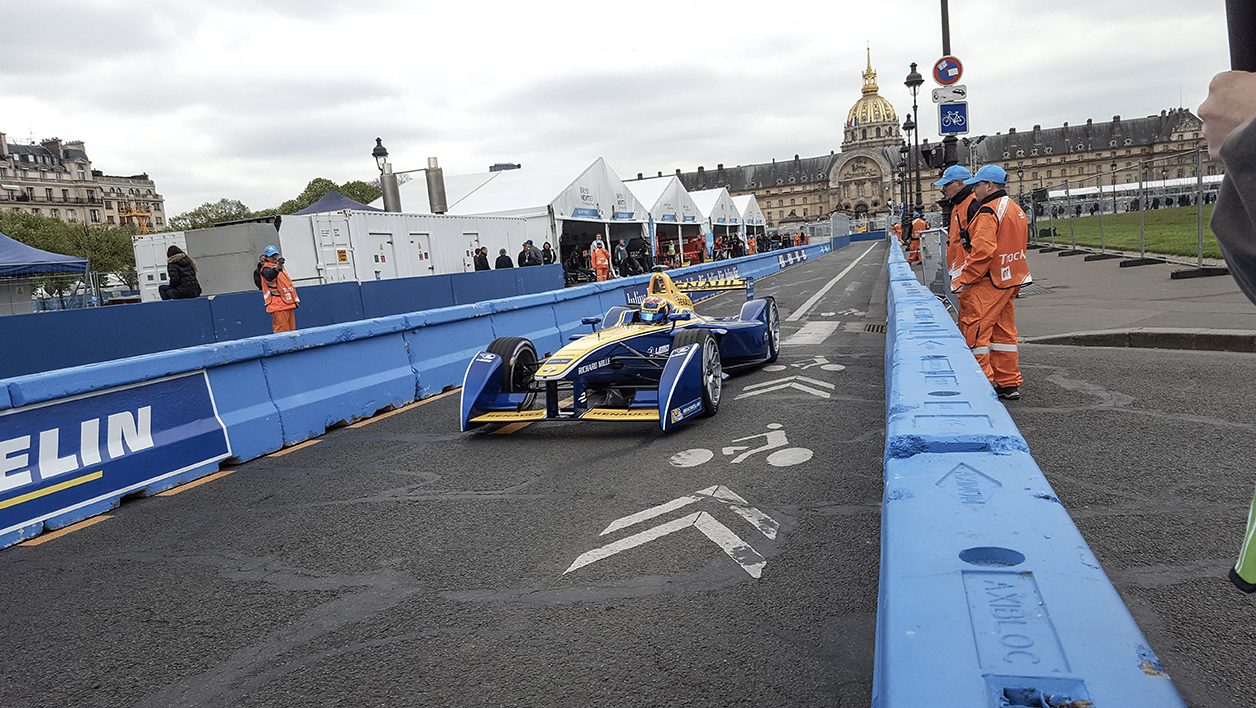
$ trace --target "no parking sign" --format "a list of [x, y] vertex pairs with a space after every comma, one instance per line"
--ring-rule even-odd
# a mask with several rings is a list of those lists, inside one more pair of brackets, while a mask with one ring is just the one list
[[935, 64], [933, 68], [933, 77], [936, 83], [943, 86], [949, 86], [959, 82], [962, 77], [963, 67], [959, 59], [951, 55], [946, 55], [939, 59]]

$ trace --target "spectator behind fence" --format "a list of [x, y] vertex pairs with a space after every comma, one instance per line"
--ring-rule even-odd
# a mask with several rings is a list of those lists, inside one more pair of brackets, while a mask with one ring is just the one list
[[[1211, 220], [1211, 226], [1232, 274], [1243, 292], [1256, 304], [1256, 171], [1256, 73], [1232, 71], [1219, 74], [1210, 83], [1208, 99], [1199, 107], [1210, 155], [1221, 160], [1226, 172]], [[1254, 497], [1246, 531], [1237, 562], [1229, 572], [1230, 580], [1241, 590], [1248, 593], [1256, 592], [1256, 497]]]
[[255, 279], [261, 290], [266, 311], [272, 316], [272, 329], [273, 333], [295, 331], [295, 310], [299, 307], [300, 301], [295, 287], [284, 268], [284, 260], [275, 246], [269, 245], [264, 249], [255, 272]]
[[507, 253], [506, 249], [503, 248], [499, 250], [499, 255], [496, 260], [494, 265], [495, 269], [513, 268], [514, 265], [510, 257]]
[[490, 270], [487, 251], [487, 247], [480, 247], [475, 250], [473, 259], [475, 271], [483, 271]]
[[530, 239], [524, 243], [519, 264], [521, 267], [526, 266], [539, 266], [544, 264], [544, 259], [541, 250], [536, 247], [533, 241]]
[[177, 246], [171, 245], [168, 249], [168, 283], [159, 285], [159, 293], [162, 300], [183, 299], [195, 298], [201, 295], [202, 290], [197, 277], [197, 266], [194, 260]]
[[549, 242], [544, 242], [542, 250], [542, 261], [545, 266], [556, 262], [556, 254]]

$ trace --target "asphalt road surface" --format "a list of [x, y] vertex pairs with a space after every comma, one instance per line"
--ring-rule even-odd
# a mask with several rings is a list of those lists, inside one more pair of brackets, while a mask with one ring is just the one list
[[1023, 399], [1007, 406], [1026, 438], [1035, 457], [1189, 705], [1204, 708], [1252, 708], [1256, 700], [1256, 596], [1239, 593], [1225, 576], [1236, 560], [1256, 476], [1256, 417], [1252, 412], [1252, 392], [1256, 390], [1256, 355], [1235, 353], [1031, 345], [1021, 347], [1021, 364], [1026, 380]]
[[[534, 424], [463, 435], [457, 431], [456, 393], [328, 433], [316, 443], [244, 464], [230, 474], [170, 496], [128, 502], [103, 521], [40, 544], [0, 552], [0, 606], [7, 608], [0, 638], [0, 706], [547, 705], [869, 705], [875, 620], [884, 419], [883, 334], [865, 326], [884, 323], [884, 243], [860, 243], [756, 283], [758, 293], [776, 295], [784, 321], [785, 346], [778, 366], [729, 378], [719, 415], [665, 436], [648, 425], [599, 423]], [[741, 304], [733, 294], [698, 309], [714, 314], [734, 314]]]

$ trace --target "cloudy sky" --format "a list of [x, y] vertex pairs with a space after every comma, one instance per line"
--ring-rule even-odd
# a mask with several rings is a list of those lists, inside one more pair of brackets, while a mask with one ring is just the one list
[[[859, 96], [865, 44], [870, 44], [882, 91], [903, 114], [912, 100], [901, 82], [913, 60], [926, 72], [941, 52], [938, 0], [731, 2], [629, 0], [617, 3], [497, 2], [390, 2], [383, 0], [217, 0], [213, 3], [130, 0], [47, 0], [7, 5], [0, 52], [0, 128], [13, 143], [49, 137], [84, 140], [96, 167], [112, 174], [150, 173], [174, 214], [225, 196], [262, 209], [296, 195], [310, 178], [373, 179], [377, 173], [369, 151], [381, 135], [397, 170], [419, 167], [436, 155], [448, 174], [476, 172], [499, 160], [578, 170], [603, 155], [622, 176], [817, 155], [839, 149], [845, 113]], [[1211, 75], [1228, 67], [1222, 0], [1183, 3], [1179, 0], [952, 0], [952, 51], [964, 61], [973, 134], [1150, 114], [1179, 105], [1198, 107]], [[920, 117], [926, 138], [937, 128], [927, 94]]]

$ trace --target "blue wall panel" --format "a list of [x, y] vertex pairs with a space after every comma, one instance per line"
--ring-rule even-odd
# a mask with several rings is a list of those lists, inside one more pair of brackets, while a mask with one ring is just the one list
[[512, 297], [517, 295], [514, 269], [505, 269], [454, 274], [450, 275], [455, 305], [460, 305], [477, 303], [501, 298]]
[[454, 304], [451, 276], [445, 275], [435, 275], [426, 277], [366, 282], [361, 284], [361, 298], [365, 317], [378, 317], [448, 307]]
[[261, 293], [248, 292], [213, 296], [209, 299], [216, 340], [222, 342], [272, 333], [271, 317], [264, 309]]
[[564, 287], [564, 278], [562, 266], [557, 264], [543, 266], [535, 266], [514, 269], [516, 282], [516, 288], [515, 293], [519, 295], [559, 290]]
[[563, 344], [559, 333], [552, 306], [556, 298], [554, 292], [512, 298], [495, 303], [495, 311], [491, 317], [495, 337], [510, 336], [524, 337], [531, 340], [541, 356], [557, 351]]
[[202, 298], [135, 305], [121, 305], [81, 310], [69, 310], [0, 317], [0, 338], [5, 344], [0, 350], [0, 378], [5, 378], [214, 342], [208, 301]]
[[361, 286], [355, 282], [329, 284], [299, 289], [301, 302], [296, 314], [298, 328], [304, 329], [342, 323], [349, 323], [366, 318], [360, 293]]

